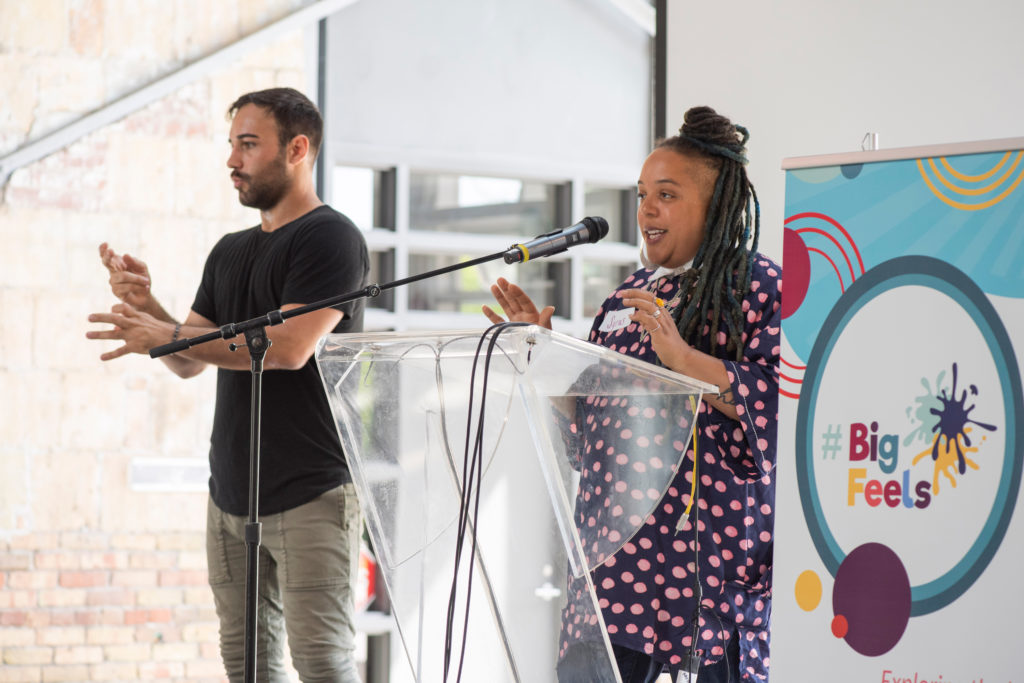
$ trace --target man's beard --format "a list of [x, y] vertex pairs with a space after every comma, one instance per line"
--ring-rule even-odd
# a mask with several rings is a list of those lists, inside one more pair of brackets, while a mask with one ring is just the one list
[[244, 206], [263, 211], [268, 210], [276, 206], [289, 190], [291, 182], [285, 170], [284, 158], [282, 154], [257, 177], [241, 174], [237, 175], [249, 185], [247, 189], [239, 189], [239, 202]]

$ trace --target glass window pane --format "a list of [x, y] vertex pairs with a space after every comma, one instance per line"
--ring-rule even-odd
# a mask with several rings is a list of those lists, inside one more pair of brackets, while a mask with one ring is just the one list
[[373, 169], [357, 167], [335, 166], [333, 172], [330, 205], [348, 217], [362, 230], [368, 230], [374, 227], [374, 212], [376, 199], [375, 190], [377, 173]]
[[[501, 260], [459, 270], [440, 276], [427, 279], [408, 285], [408, 304], [410, 309], [480, 314], [481, 305], [486, 304], [498, 309], [490, 292], [490, 287], [499, 276], [510, 277], [507, 267]], [[548, 304], [558, 305], [558, 293], [567, 288], [569, 262], [555, 262], [548, 264], [531, 264], [528, 271], [512, 279], [541, 307]], [[460, 256], [423, 254], [410, 254], [409, 271], [412, 276], [475, 258], [477, 254]], [[568, 315], [568, 309], [559, 307], [557, 314]]]
[[550, 231], [558, 227], [559, 203], [564, 195], [564, 186], [511, 178], [499, 178], [443, 173], [414, 172], [410, 176], [410, 227], [414, 230], [456, 232], [475, 234], [488, 234], [530, 237]]
[[616, 264], [610, 264], [589, 262], [584, 264], [584, 304], [583, 315], [590, 318], [597, 314], [597, 310], [614, 289], [618, 287], [635, 269], [631, 266], [624, 266]]
[[605, 239], [630, 244], [637, 244], [636, 208], [635, 188], [610, 188], [586, 184], [584, 194], [584, 208], [587, 216], [602, 216], [609, 224], [609, 236]]
[[[373, 251], [369, 252], [370, 271], [368, 277], [367, 284], [376, 284], [381, 285], [389, 283], [395, 280], [395, 257], [394, 250], [387, 250], [383, 251]], [[389, 288], [376, 297], [367, 298], [366, 307], [394, 311], [394, 290]]]

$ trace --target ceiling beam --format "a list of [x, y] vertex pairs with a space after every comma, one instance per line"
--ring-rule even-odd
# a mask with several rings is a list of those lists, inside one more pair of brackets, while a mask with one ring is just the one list
[[26, 143], [14, 151], [0, 158], [0, 187], [5, 186], [14, 171], [64, 148], [85, 136], [124, 117], [234, 61], [288, 32], [318, 21], [358, 1], [354, 0], [317, 0], [212, 53], [193, 62], [89, 113], [58, 129]]
[[656, 28], [655, 21], [655, 7], [647, 0], [606, 0], [612, 5], [624, 14], [649, 35], [654, 36]]

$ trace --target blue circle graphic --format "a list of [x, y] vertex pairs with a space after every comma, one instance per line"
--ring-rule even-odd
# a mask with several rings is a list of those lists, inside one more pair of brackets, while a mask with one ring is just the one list
[[833, 349], [842, 331], [858, 311], [871, 300], [892, 289], [915, 285], [934, 289], [952, 298], [966, 311], [982, 333], [994, 361], [1003, 394], [1005, 446], [1001, 476], [990, 512], [977, 538], [962, 558], [943, 575], [927, 583], [912, 587], [911, 616], [919, 616], [942, 609], [963, 594], [985, 570], [1002, 541], [1012, 516], [1021, 482], [1024, 458], [1017, 427], [1024, 423], [1024, 400], [1019, 369], [1009, 336], [996, 311], [982, 290], [964, 273], [947, 262], [924, 256], [902, 256], [879, 264], [854, 281], [829, 313], [816, 339], [808, 359], [797, 410], [796, 433], [797, 479], [805, 520], [818, 553], [829, 572], [835, 576], [845, 556], [827, 524], [815, 485], [813, 429], [819, 386]]

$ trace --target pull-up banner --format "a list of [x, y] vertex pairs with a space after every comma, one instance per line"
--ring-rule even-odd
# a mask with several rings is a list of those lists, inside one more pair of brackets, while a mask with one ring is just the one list
[[1024, 455], [1024, 403], [1021, 375], [1024, 334], [1024, 140], [1018, 139], [787, 160], [784, 247], [783, 341], [772, 644], [772, 679], [788, 682], [837, 680], [846, 683], [1003, 683], [1024, 681], [1021, 638], [1024, 607], [1024, 520], [1018, 504]]

